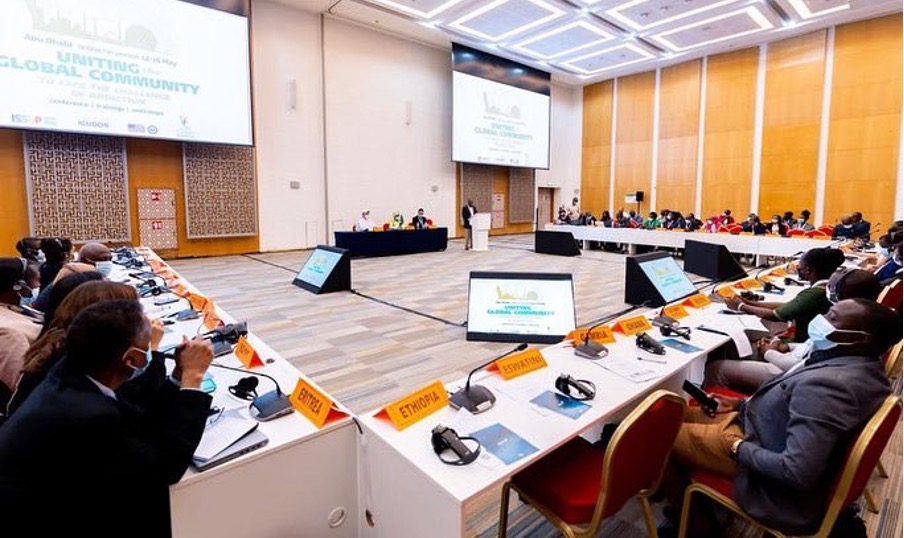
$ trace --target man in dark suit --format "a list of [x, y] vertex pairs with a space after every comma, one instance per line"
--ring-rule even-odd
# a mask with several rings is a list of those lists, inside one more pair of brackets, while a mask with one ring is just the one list
[[879, 357], [894, 343], [901, 339], [901, 319], [892, 311], [874, 302], [863, 299], [851, 299], [836, 303], [825, 316], [819, 316], [811, 322], [809, 331], [812, 348], [809, 358], [779, 377], [765, 383], [749, 398], [741, 399], [714, 396], [720, 403], [714, 417], [706, 416], [699, 407], [690, 408], [675, 443], [673, 471], [704, 470], [733, 480], [735, 499], [751, 516], [783, 532], [796, 535], [814, 533], [825, 514], [827, 495], [836, 477], [849, 443], [876, 411], [891, 390]]
[[417, 215], [412, 218], [412, 223], [413, 227], [417, 230], [423, 230], [428, 227], [424, 209], [420, 208], [417, 213]]
[[465, 230], [465, 250], [470, 250], [473, 246], [473, 237], [471, 224], [470, 220], [477, 211], [476, 207], [471, 199], [469, 199], [466, 205], [462, 207], [461, 216], [463, 222], [463, 226]]
[[855, 212], [851, 215], [853, 223], [854, 237], [857, 238], [862, 238], [869, 239], [871, 232], [871, 223], [863, 219], [863, 216], [861, 212]]
[[103, 301], [84, 310], [71, 324], [67, 334], [67, 354], [0, 430], [0, 504], [3, 508], [3, 534], [9, 536], [47, 536], [63, 532], [83, 536], [170, 536], [168, 485], [178, 482], [190, 463], [204, 430], [212, 397], [197, 389], [213, 357], [211, 346], [199, 339], [184, 343], [179, 349], [177, 363], [171, 380], [166, 379], [162, 358], [147, 359], [152, 329], [137, 301]]

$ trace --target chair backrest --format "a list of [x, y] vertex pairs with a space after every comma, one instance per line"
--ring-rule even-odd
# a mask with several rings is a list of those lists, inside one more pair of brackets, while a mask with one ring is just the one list
[[877, 299], [877, 302], [893, 310], [898, 310], [902, 303], [902, 292], [904, 292], [904, 286], [900, 279], [896, 279], [884, 288]]
[[813, 238], [822, 239], [830, 238], [830, 234], [824, 231], [820, 230], [814, 230], [806, 232], [805, 236], [809, 238]]
[[825, 225], [825, 224], [818, 227], [817, 230], [830, 235], [834, 232], [835, 228], [835, 226], [829, 225]]
[[792, 229], [788, 231], [788, 235], [789, 237], [798, 236], [803, 236], [807, 233], [802, 229], [798, 228], [796, 229]]
[[832, 488], [828, 506], [819, 535], [827, 536], [834, 525], [840, 512], [847, 507], [862, 494], [901, 416], [901, 398], [890, 394], [855, 439], [848, 449], [842, 470]]
[[902, 344], [904, 341], [900, 341], [890, 349], [882, 358], [885, 368], [886, 375], [890, 378], [893, 378], [900, 374], [902, 355]]
[[622, 422], [613, 435], [606, 450], [601, 479], [601, 494], [594, 513], [593, 526], [598, 525], [601, 520], [617, 512], [625, 502], [642, 491], [655, 491], [663, 474], [668, 456], [681, 425], [686, 404], [683, 398], [669, 391], [657, 390], [640, 403]]

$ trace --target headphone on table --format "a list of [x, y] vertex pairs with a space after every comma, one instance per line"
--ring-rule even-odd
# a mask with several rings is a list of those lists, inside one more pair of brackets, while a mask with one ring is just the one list
[[[555, 382], [555, 388], [562, 393], [575, 400], [581, 401], [585, 401], [594, 399], [596, 394], [596, 387], [594, 383], [588, 380], [578, 380], [567, 374], [560, 374]], [[573, 390], [577, 394], [572, 394]]]
[[[460, 437], [456, 431], [440, 424], [433, 429], [431, 435], [431, 444], [434, 451], [438, 458], [445, 464], [450, 465], [461, 466], [469, 464], [476, 460], [480, 453], [481, 449], [480, 443], [476, 438], [470, 437]], [[447, 451], [451, 451], [456, 455], [455, 459], [444, 458], [442, 454]], [[472, 450], [463, 441], [467, 440], [476, 443], [476, 448]]]
[[234, 396], [245, 401], [252, 401], [257, 397], [257, 393], [256, 389], [258, 385], [259, 381], [257, 377], [249, 376], [242, 378], [234, 385], [228, 387], [228, 391]]

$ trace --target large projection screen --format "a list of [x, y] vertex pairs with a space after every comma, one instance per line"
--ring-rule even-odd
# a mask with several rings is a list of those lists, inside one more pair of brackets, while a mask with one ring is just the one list
[[[6, 0], [0, 20], [0, 82], [4, 95], [0, 102], [0, 127], [245, 145], [253, 144], [250, 85], [249, 30], [246, 1], [199, 0], [192, 2], [176, 0]], [[228, 4], [230, 10], [214, 9]]]

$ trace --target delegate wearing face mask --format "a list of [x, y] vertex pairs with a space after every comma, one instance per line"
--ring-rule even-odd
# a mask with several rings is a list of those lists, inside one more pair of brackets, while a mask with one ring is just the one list
[[809, 339], [812, 350], [817, 351], [829, 350], [841, 346], [848, 346], [864, 343], [870, 338], [869, 334], [863, 331], [848, 330], [838, 329], [831, 324], [825, 316], [821, 314], [812, 319], [808, 327]]

